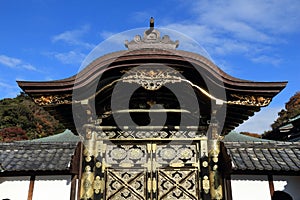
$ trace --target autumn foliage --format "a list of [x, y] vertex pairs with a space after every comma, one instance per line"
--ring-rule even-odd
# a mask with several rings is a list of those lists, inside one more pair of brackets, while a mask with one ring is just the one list
[[261, 138], [262, 137], [261, 134], [254, 133], [248, 132], [240, 132], [240, 134], [241, 134], [253, 137], [257, 138]]
[[7, 98], [0, 101], [0, 141], [9, 141], [39, 138], [54, 134], [63, 131], [64, 127], [47, 112], [43, 109], [35, 104], [28, 96], [22, 93], [15, 98]]
[[28, 138], [26, 132], [22, 128], [18, 127], [7, 127], [9, 128], [5, 128], [1, 130], [0, 131], [0, 137], [1, 141], [6, 142], [16, 141], [21, 140], [27, 140]]

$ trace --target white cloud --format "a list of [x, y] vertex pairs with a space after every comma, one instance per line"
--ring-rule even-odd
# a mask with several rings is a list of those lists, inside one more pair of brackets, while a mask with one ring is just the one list
[[7, 88], [13, 88], [15, 87], [11, 85], [4, 82], [1, 82], [0, 80], [0, 87]]
[[235, 129], [235, 131], [240, 132], [245, 131], [250, 132], [263, 134], [265, 130], [266, 131], [271, 130], [271, 126], [270, 125], [276, 120], [278, 116], [278, 112], [284, 108], [280, 107], [267, 107], [265, 108], [264, 108], [259, 112], [254, 115], [241, 125]]
[[52, 39], [53, 42], [57, 42], [61, 41], [73, 46], [78, 46], [83, 47], [88, 49], [92, 49], [96, 46], [95, 45], [87, 42], [84, 42], [82, 39], [83, 36], [89, 32], [90, 27], [86, 25], [84, 26], [83, 26], [79, 29], [72, 30], [66, 31], [55, 36]]
[[278, 66], [282, 61], [282, 59], [277, 57], [264, 55], [261, 55], [257, 57], [250, 59], [254, 62], [259, 63], [270, 63], [275, 66]]
[[270, 0], [266, 1], [256, 0], [247, 0], [243, 1], [237, 0], [231, 0], [225, 1], [219, 0], [213, 1], [207, 0], [195, 1], [189, 0], [187, 1], [181, 1], [190, 11], [194, 15], [191, 19], [176, 23], [170, 23], [165, 25], [165, 27], [180, 31], [199, 41], [214, 57], [231, 54], [243, 54], [254, 62], [268, 63], [276, 66], [281, 62], [281, 58], [273, 55], [275, 50], [275, 45], [285, 43], [284, 36], [287, 34], [299, 33], [300, 27], [300, 1], [296, 0]]
[[12, 98], [16, 97], [16, 95], [20, 92], [20, 88], [18, 87], [16, 83], [9, 83], [1, 81], [0, 82], [0, 99], [7, 98]]
[[[251, 46], [248, 42], [236, 40], [235, 38], [225, 36], [220, 34], [207, 26], [200, 25], [196, 24], [182, 24], [179, 23], [175, 24], [170, 24], [163, 27], [170, 29], [175, 30], [196, 40], [203, 49], [206, 49], [207, 52], [216, 55], [224, 55], [236, 53], [241, 53], [254, 52], [250, 50]], [[182, 47], [182, 44], [185, 45], [186, 41], [182, 41], [182, 38], [175, 38], [180, 40], [180, 47]], [[185, 46], [185, 50], [191, 51], [191, 49], [186, 49]]]
[[6, 56], [7, 55], [0, 55], [0, 63], [6, 66], [14, 68], [15, 67], [21, 64], [23, 62], [19, 59], [15, 58]]
[[38, 71], [33, 65], [29, 64], [22, 60], [17, 58], [11, 57], [4, 55], [0, 55], [0, 64], [1, 64], [8, 67], [18, 69], [24, 69], [32, 71]]
[[51, 57], [52, 56], [64, 64], [79, 64], [83, 61], [86, 56], [85, 54], [74, 50], [75, 51], [71, 50], [73, 51], [66, 52], [60, 53], [62, 52], [50, 52], [46, 53], [47, 55]]
[[[256, 0], [247, 0], [243, 1], [237, 0], [220, 1], [222, 0], [213, 1], [205, 0], [200, 2], [198, 1], [191, 4], [192, 9], [200, 21], [225, 30], [235, 33], [239, 33], [241, 28], [246, 31], [253, 30], [257, 33], [261, 33], [264, 35], [265, 32], [276, 34], [281, 33], [288, 33], [298, 31], [300, 25], [299, 20], [299, 12], [300, 2], [297, 0], [270, 0], [266, 1]], [[256, 35], [252, 36], [256, 38]]]

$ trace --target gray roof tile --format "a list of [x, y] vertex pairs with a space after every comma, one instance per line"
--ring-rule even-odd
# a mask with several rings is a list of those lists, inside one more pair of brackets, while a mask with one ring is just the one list
[[273, 171], [295, 171], [300, 172], [300, 142], [288, 142], [270, 141], [266, 142], [264, 141], [256, 142], [258, 141], [236, 142], [228, 142], [224, 142], [226, 149], [227, 153], [230, 157], [233, 163], [232, 168], [234, 170], [255, 170], [262, 171], [260, 170]]
[[69, 164], [72, 160], [72, 156], [74, 155], [77, 144], [76, 142], [59, 142], [61, 143], [53, 142], [41, 142], [37, 143], [27, 142], [14, 142], [12, 143], [0, 143], [0, 161], [2, 172], [27, 171], [39, 171], [56, 170], [60, 171], [65, 170], [69, 170], [70, 166]]

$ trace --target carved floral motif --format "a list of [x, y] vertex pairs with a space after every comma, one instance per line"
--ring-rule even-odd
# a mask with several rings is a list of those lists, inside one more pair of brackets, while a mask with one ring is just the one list
[[134, 69], [127, 72], [125, 77], [122, 78], [122, 81], [128, 83], [135, 83], [140, 85], [147, 90], [157, 90], [167, 83], [173, 83], [180, 82], [183, 80], [178, 76], [179, 72], [170, 68], [162, 69], [156, 68], [158, 69], [152, 68], [154, 69], [140, 69], [136, 70]]
[[241, 105], [252, 106], [257, 106], [261, 107], [266, 106], [271, 102], [271, 98], [268, 98], [260, 96], [256, 96], [244, 95], [244, 96], [236, 94], [231, 94], [231, 96], [238, 100], [231, 101], [227, 101], [227, 104]]
[[33, 97], [34, 102], [39, 105], [42, 106], [48, 105], [65, 104], [71, 104], [72, 102], [72, 94], [65, 94], [61, 95], [53, 95], [37, 97]]

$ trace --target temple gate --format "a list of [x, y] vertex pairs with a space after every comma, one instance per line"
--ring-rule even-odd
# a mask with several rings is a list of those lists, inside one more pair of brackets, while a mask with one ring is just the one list
[[224, 192], [223, 177], [226, 167], [220, 154], [220, 141], [222, 137], [269, 103], [278, 92], [283, 89], [286, 83], [282, 82], [263, 83], [238, 79], [228, 75], [209, 60], [201, 55], [176, 49], [180, 41], [172, 41], [168, 35], [161, 37], [159, 31], [155, 29], [153, 19], [151, 19], [149, 29], [145, 31], [143, 37], [138, 35], [131, 41], [125, 41], [126, 50], [105, 55], [95, 60], [75, 76], [58, 81], [38, 82], [31, 82], [19, 81], [19, 86], [34, 99], [37, 104], [41, 105], [72, 131], [82, 136], [84, 147], [81, 165], [82, 173], [79, 177], [80, 181], [80, 200], [118, 200], [122, 199], [143, 200], [163, 200], [172, 199], [191, 200], [225, 199]]

